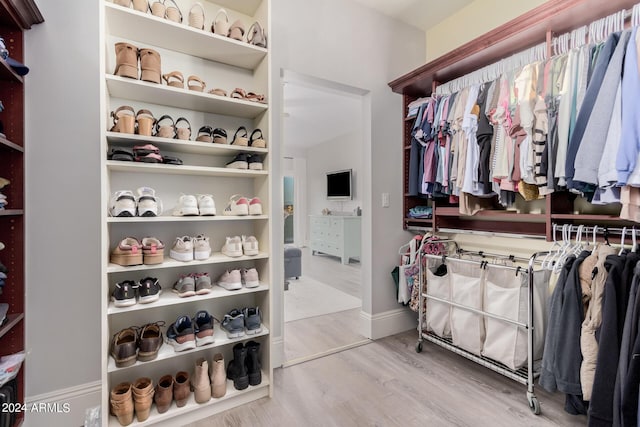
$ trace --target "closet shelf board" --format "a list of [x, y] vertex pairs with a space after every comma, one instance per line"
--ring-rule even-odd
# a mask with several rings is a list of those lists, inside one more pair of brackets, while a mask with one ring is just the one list
[[244, 335], [238, 338], [227, 338], [226, 333], [220, 327], [216, 327], [214, 333], [214, 343], [194, 348], [194, 349], [178, 352], [174, 351], [174, 347], [166, 342], [163, 343], [159, 350], [157, 358], [151, 361], [145, 362], [136, 361], [136, 363], [130, 366], [121, 368], [116, 367], [114, 358], [109, 355], [108, 366], [108, 373], [130, 369], [159, 362], [160, 361], [179, 357], [186, 355], [200, 352], [230, 344], [240, 342], [246, 340], [268, 335], [270, 330], [262, 323], [262, 332], [252, 335]]
[[253, 119], [265, 112], [268, 108], [267, 104], [220, 96], [207, 93], [194, 91], [112, 75], [106, 75], [106, 81], [109, 94], [113, 97], [168, 106], [201, 112]]
[[262, 252], [255, 256], [248, 256], [244, 255], [240, 257], [229, 257], [221, 253], [215, 253], [209, 258], [205, 260], [198, 260], [186, 262], [177, 261], [165, 256], [165, 260], [162, 264], [148, 265], [122, 266], [111, 263], [108, 264], [107, 271], [109, 273], [156, 270], [203, 265], [243, 262], [259, 259], [265, 259], [269, 258], [269, 253]]
[[514, 212], [489, 210], [479, 212], [474, 215], [461, 215], [458, 207], [436, 207], [436, 215], [439, 216], [468, 218], [481, 217], [488, 217], [498, 219], [509, 219], [520, 222], [538, 221], [542, 221], [546, 218], [546, 214], [526, 214]]
[[0, 216], [20, 216], [24, 214], [24, 210], [20, 209], [6, 209], [4, 210], [0, 210]]
[[[199, 414], [198, 417], [203, 419], [209, 416], [258, 399], [262, 397], [268, 396], [270, 382], [267, 372], [262, 371], [262, 380], [260, 384], [256, 386], [250, 386], [243, 390], [239, 390], [235, 389], [231, 380], [227, 380], [226, 394], [220, 398], [213, 398], [205, 403], [196, 403], [194, 393], [190, 393], [188, 400], [185, 406], [178, 408], [174, 402], [172, 402], [170, 408], [162, 414], [158, 414], [156, 404], [152, 406], [149, 418], [145, 422], [140, 422], [135, 419], [130, 426], [135, 427], [149, 426], [168, 421], [175, 417], [186, 416], [194, 413]], [[109, 427], [121, 427], [116, 417], [110, 414], [109, 419]]]
[[433, 222], [433, 220], [431, 219], [417, 218], [405, 218], [405, 223], [410, 224], [415, 224], [413, 223], [420, 224], [432, 224]]
[[24, 152], [24, 148], [4, 138], [0, 137], [0, 148], [5, 148], [21, 152]]
[[270, 288], [264, 283], [259, 286], [254, 288], [248, 288], [244, 287], [235, 291], [230, 291], [215, 285], [210, 293], [205, 295], [198, 295], [191, 297], [180, 297], [169, 289], [164, 289], [158, 301], [153, 303], [143, 304], [138, 303], [130, 307], [116, 308], [111, 301], [108, 307], [108, 315], [116, 315], [122, 313], [145, 310], [149, 309], [180, 304], [197, 303], [204, 301], [221, 298], [235, 297], [234, 296], [266, 291]]
[[142, 173], [157, 173], [165, 175], [173, 174], [175, 175], [210, 176], [245, 178], [253, 178], [267, 175], [268, 171], [247, 170], [217, 167], [189, 166], [181, 165], [176, 165], [154, 164], [138, 162], [107, 161], [107, 167], [110, 171]]
[[15, 82], [20, 83], [24, 83], [24, 80], [22, 76], [18, 75], [4, 59], [0, 58], [0, 80], [3, 81]]
[[24, 319], [24, 313], [17, 313], [15, 314], [8, 314], [6, 317], [6, 321], [2, 327], [0, 327], [0, 337], [2, 337], [3, 336], [19, 323], [20, 321]]
[[257, 215], [235, 216], [215, 215], [217, 216], [168, 216], [146, 217], [111, 217], [107, 218], [107, 223], [133, 223], [137, 224], [142, 223], [152, 223], [175, 222], [204, 222], [233, 221], [256, 220], [265, 220], [269, 218], [268, 215]]
[[[585, 214], [551, 214], [552, 219], [572, 220], [591, 221], [624, 221], [619, 216], [611, 215]], [[626, 221], [626, 222], [633, 223], [630, 221]]]
[[[256, 46], [212, 33], [211, 31], [201, 30], [188, 26], [185, 18], [185, 23], [181, 24], [157, 17], [149, 13], [144, 13], [110, 3], [106, 3], [105, 7], [107, 28], [110, 34], [148, 45], [161, 47], [189, 55], [246, 69], [253, 70], [260, 64], [267, 54], [267, 49]], [[232, 3], [245, 3], [233, 1]], [[232, 5], [231, 9], [237, 9]]]
[[[113, 145], [126, 146], [143, 145], [147, 143], [151, 143], [163, 151], [168, 151], [193, 154], [214, 155], [222, 155], [233, 156], [239, 152], [262, 153], [268, 153], [268, 148], [245, 147], [227, 144], [220, 144], [208, 143], [190, 140], [184, 140], [164, 138], [114, 132], [107, 132], [107, 141]], [[194, 129], [192, 137], [195, 139], [196, 133]]]

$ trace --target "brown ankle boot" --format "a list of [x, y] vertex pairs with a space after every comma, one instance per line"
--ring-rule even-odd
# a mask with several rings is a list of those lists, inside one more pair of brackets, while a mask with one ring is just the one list
[[149, 378], [139, 378], [134, 383], [132, 387], [135, 411], [138, 421], [141, 422], [145, 421], [149, 417], [154, 395], [154, 390], [152, 380]]
[[218, 398], [223, 397], [226, 393], [227, 380], [226, 376], [225, 367], [224, 357], [220, 352], [214, 355], [212, 363], [211, 384], [211, 390], [213, 398]]
[[196, 402], [199, 403], [207, 403], [211, 398], [211, 386], [209, 378], [208, 363], [204, 358], [201, 358], [196, 361], [195, 371], [191, 380]]
[[159, 379], [154, 396], [154, 400], [156, 404], [158, 412], [161, 414], [167, 411], [171, 405], [173, 398], [174, 380], [171, 375], [165, 375]]
[[156, 50], [145, 48], [140, 50], [140, 56], [141, 80], [161, 84], [161, 60], [160, 55]]
[[116, 67], [114, 73], [114, 75], [136, 79], [138, 79], [138, 51], [137, 47], [125, 42], [120, 42], [115, 44], [116, 58]]
[[112, 389], [110, 396], [111, 413], [116, 416], [119, 422], [123, 426], [127, 426], [133, 422], [134, 406], [132, 397], [131, 384], [129, 383], [120, 383]]
[[177, 373], [175, 378], [174, 393], [174, 400], [176, 401], [177, 407], [183, 407], [187, 403], [190, 393], [190, 389], [189, 372], [182, 371]]

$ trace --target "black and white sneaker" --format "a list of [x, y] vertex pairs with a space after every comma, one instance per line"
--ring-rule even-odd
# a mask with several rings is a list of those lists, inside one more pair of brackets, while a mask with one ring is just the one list
[[253, 170], [263, 170], [263, 161], [262, 156], [254, 154], [249, 157], [248, 162], [248, 169]]
[[235, 158], [226, 164], [226, 168], [245, 169], [245, 170], [249, 168], [249, 156], [245, 153], [240, 153], [235, 156]]
[[118, 191], [113, 194], [110, 201], [109, 214], [113, 217], [132, 217], [136, 216], [137, 210], [137, 201], [132, 191], [126, 190], [122, 191]]
[[132, 306], [136, 304], [136, 293], [137, 285], [134, 281], [130, 280], [125, 280], [116, 284], [111, 296], [111, 299], [114, 304], [114, 306], [119, 308]]
[[143, 304], [150, 303], [158, 301], [161, 293], [161, 287], [159, 283], [157, 278], [145, 277], [139, 281], [137, 289], [139, 298], [139, 302]]

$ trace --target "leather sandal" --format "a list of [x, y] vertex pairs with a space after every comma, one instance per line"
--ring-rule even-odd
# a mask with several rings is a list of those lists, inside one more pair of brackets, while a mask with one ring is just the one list
[[244, 38], [245, 30], [243, 22], [239, 19], [237, 19], [231, 26], [229, 29], [229, 33], [228, 37], [239, 41], [244, 41]]
[[161, 84], [161, 61], [160, 54], [155, 50], [147, 48], [139, 49], [140, 55], [141, 80], [158, 84]]
[[184, 79], [183, 74], [179, 71], [173, 71], [171, 72], [162, 76], [168, 86], [184, 89]]
[[149, 5], [148, 0], [133, 0], [133, 6], [134, 10], [145, 13], [150, 9]]
[[145, 109], [140, 109], [136, 114], [137, 134], [147, 136], [152, 136], [154, 126], [156, 121], [153, 115], [150, 111]]
[[227, 96], [227, 92], [224, 90], [220, 88], [214, 88], [207, 93], [211, 94], [225, 97]]
[[198, 130], [198, 134], [195, 141], [211, 143], [213, 142], [213, 130], [211, 126], [206, 125], [202, 127]]
[[168, 115], [164, 115], [159, 119], [157, 120], [155, 130], [155, 137], [168, 138], [174, 139], [175, 135], [175, 125], [173, 119]]
[[189, 12], [189, 17], [188, 21], [189, 26], [202, 30], [204, 30], [204, 26], [205, 14], [203, 6], [200, 2], [196, 2], [191, 8]]
[[135, 112], [133, 108], [129, 106], [121, 106], [111, 113], [111, 117], [113, 118], [114, 124], [110, 131], [115, 132], [134, 134], [135, 132]]
[[116, 67], [113, 74], [119, 76], [136, 79], [138, 79], [138, 48], [131, 44], [123, 42], [115, 43], [116, 61]]
[[264, 95], [253, 93], [255, 92], [248, 92], [244, 98], [250, 101], [262, 103], [266, 103], [264, 96]]
[[237, 130], [234, 135], [231, 145], [242, 146], [248, 146], [248, 135], [247, 130], [244, 126], [240, 126]]
[[267, 41], [266, 34], [264, 30], [259, 23], [260, 22], [255, 21], [251, 26], [248, 31], [247, 36], [247, 42], [253, 45], [265, 48], [267, 47]]
[[187, 86], [189, 90], [191, 90], [199, 92], [203, 92], [206, 86], [205, 82], [197, 76], [193, 75], [192, 75], [188, 77], [187, 82]]
[[155, 16], [161, 18], [165, 18], [166, 8], [165, 3], [164, 5], [164, 0], [158, 0], [153, 2], [150, 6], [151, 13]]
[[231, 93], [230, 96], [231, 98], [240, 99], [246, 99], [246, 93], [243, 89], [239, 88], [235, 88]]
[[[183, 117], [181, 117], [176, 120], [175, 125], [175, 138], [181, 140], [190, 140], [191, 132], [191, 126], [188, 120]], [[186, 123], [187, 127], [179, 127], [178, 125], [183, 122]]]
[[[229, 35], [229, 20], [225, 9], [220, 9], [216, 15], [212, 24], [211, 31], [215, 34], [220, 35], [226, 37]], [[223, 19], [221, 18], [221, 14], [223, 15]]]
[[134, 156], [132, 152], [122, 148], [112, 148], [107, 155], [107, 160], [128, 161], [134, 161]]
[[266, 142], [263, 136], [261, 129], [255, 129], [251, 134], [249, 141], [249, 146], [257, 148], [266, 148]]
[[214, 143], [223, 144], [227, 144], [227, 133], [224, 129], [220, 128], [215, 128], [212, 134]]
[[[183, 16], [178, 6], [174, 0], [165, 0], [166, 11], [165, 12], [165, 18], [173, 22], [182, 23], [183, 19]], [[168, 1], [173, 5], [166, 5]]]

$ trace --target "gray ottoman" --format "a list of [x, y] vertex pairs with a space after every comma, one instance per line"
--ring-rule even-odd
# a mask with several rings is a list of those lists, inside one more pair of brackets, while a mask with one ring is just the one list
[[302, 252], [301, 249], [292, 245], [285, 245], [284, 250], [284, 261], [285, 279], [293, 277], [297, 279], [301, 276], [301, 256]]

